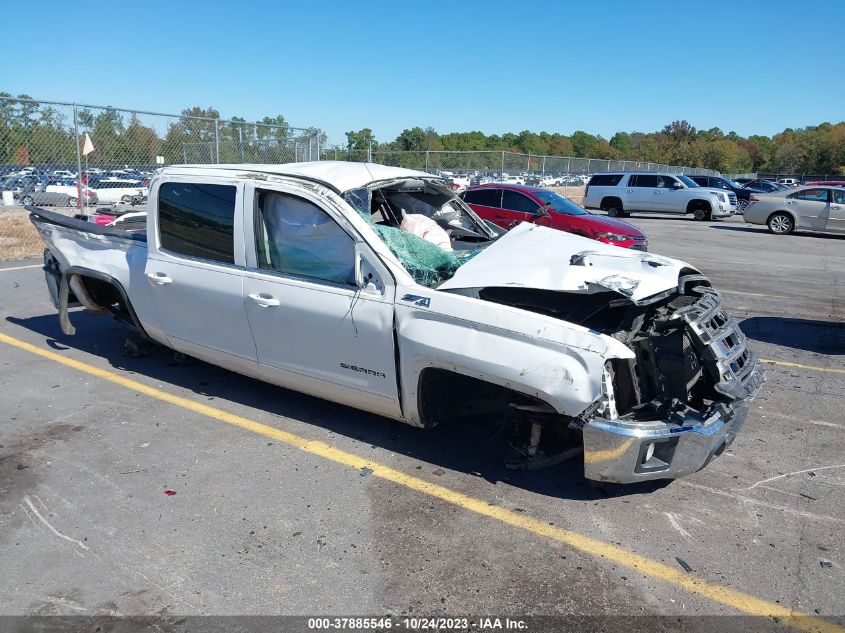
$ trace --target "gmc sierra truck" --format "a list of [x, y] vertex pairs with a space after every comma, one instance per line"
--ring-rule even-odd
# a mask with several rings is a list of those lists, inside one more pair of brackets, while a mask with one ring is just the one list
[[83, 306], [89, 313], [113, 315], [156, 343], [242, 374], [424, 428], [478, 415], [509, 430], [508, 464], [515, 468], [537, 468], [582, 454], [587, 479], [623, 483], [682, 476], [699, 470], [732, 443], [764, 378], [763, 370], [708, 279], [691, 265], [675, 259], [605, 245], [586, 238], [527, 223], [506, 232], [479, 219], [438, 176], [370, 163], [317, 162], [296, 164], [175, 166], [160, 169], [151, 181], [146, 220], [107, 227], [28, 206], [32, 220], [46, 243], [45, 274], [65, 334], [73, 334], [70, 307]]

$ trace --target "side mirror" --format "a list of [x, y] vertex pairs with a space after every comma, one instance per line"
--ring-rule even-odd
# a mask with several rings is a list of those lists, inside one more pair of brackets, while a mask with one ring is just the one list
[[539, 214], [542, 216], [546, 217], [550, 217], [551, 215], [550, 209], [551, 205], [550, 203], [544, 203], [539, 209]]
[[683, 184], [677, 181], [674, 181], [672, 185], [672, 188], [675, 189], [679, 189], [683, 188]]

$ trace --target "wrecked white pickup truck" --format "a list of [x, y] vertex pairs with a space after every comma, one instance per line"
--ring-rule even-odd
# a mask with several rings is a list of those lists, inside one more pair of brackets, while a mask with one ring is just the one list
[[74, 333], [67, 308], [79, 305], [94, 313], [112, 313], [158, 344], [250, 376], [424, 428], [477, 415], [507, 426], [512, 467], [533, 468], [556, 463], [582, 451], [587, 479], [624, 483], [681, 476], [701, 469], [732, 442], [765, 375], [734, 320], [723, 311], [721, 299], [705, 277], [685, 262], [607, 245], [537, 225], [523, 224], [506, 233], [481, 220], [437, 178], [425, 173], [371, 164], [319, 162], [306, 164], [177, 166], [161, 169], [151, 182], [147, 221], [124, 229], [101, 226], [31, 207], [32, 220], [47, 244], [44, 269], [65, 333]]

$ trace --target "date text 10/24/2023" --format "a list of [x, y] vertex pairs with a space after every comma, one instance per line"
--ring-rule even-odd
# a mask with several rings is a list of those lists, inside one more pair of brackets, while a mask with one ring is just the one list
[[440, 631], [501, 630], [517, 630], [524, 631], [528, 628], [525, 620], [508, 618], [490, 617], [471, 618], [461, 617], [454, 618], [444, 617], [404, 617], [395, 619], [388, 617], [324, 617], [324, 618], [308, 618], [308, 629], [315, 630], [381, 631], [395, 628], [412, 631]]

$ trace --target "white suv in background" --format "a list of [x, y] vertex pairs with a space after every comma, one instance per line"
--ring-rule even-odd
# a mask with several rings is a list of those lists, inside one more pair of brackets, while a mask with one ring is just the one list
[[605, 210], [611, 217], [624, 217], [634, 212], [664, 213], [681, 215], [692, 214], [696, 220], [728, 217], [737, 212], [737, 195], [729, 191], [700, 187], [688, 177], [680, 174], [645, 172], [609, 172], [593, 175], [586, 186], [583, 204], [585, 208]]

